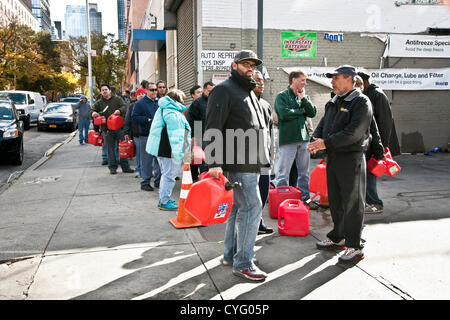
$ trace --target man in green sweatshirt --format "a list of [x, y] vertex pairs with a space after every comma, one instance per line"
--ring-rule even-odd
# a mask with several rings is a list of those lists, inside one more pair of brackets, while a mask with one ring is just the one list
[[[289, 186], [289, 174], [292, 166], [295, 160], [298, 173], [297, 184], [302, 194], [302, 199], [304, 202], [309, 199], [309, 170], [310, 156], [306, 148], [310, 139], [306, 120], [307, 116], [311, 118], [315, 116], [317, 111], [315, 106], [311, 102], [309, 98], [305, 93], [305, 89], [307, 76], [305, 72], [301, 70], [294, 70], [289, 75], [289, 84], [288, 88], [277, 95], [275, 101], [274, 108], [278, 118], [279, 156], [279, 165], [276, 177], [276, 186]], [[310, 207], [315, 204], [311, 202]]]
[[[119, 115], [125, 117], [128, 105], [120, 97], [111, 94], [111, 90], [109, 84], [102, 84], [100, 88], [102, 97], [92, 106], [91, 113], [91, 117], [95, 118], [99, 116], [104, 116], [107, 118], [113, 114]], [[111, 174], [116, 174], [118, 166], [115, 147], [118, 144], [119, 140], [123, 140], [123, 129], [113, 130], [108, 129], [106, 124], [101, 126], [100, 130], [106, 133], [105, 140], [108, 157], [108, 167]], [[135, 171], [130, 168], [130, 166], [127, 158], [120, 158], [120, 165], [124, 173], [132, 173]]]

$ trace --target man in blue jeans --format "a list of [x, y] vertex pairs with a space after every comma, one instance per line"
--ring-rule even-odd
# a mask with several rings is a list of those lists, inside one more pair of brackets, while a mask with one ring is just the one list
[[86, 96], [82, 96], [79, 101], [75, 106], [75, 110], [77, 110], [78, 114], [78, 122], [79, 140], [79, 144], [88, 143], [88, 134], [90, 123], [90, 105], [88, 101]]
[[205, 150], [210, 176], [218, 178], [223, 172], [230, 182], [238, 182], [242, 185], [233, 190], [233, 206], [227, 221], [224, 244], [224, 254], [222, 260], [223, 265], [232, 266], [234, 275], [254, 281], [264, 281], [268, 275], [254, 264], [254, 247], [262, 213], [262, 205], [258, 185], [261, 169], [269, 166], [269, 150], [270, 142], [266, 116], [253, 90], [256, 84], [252, 77], [255, 68], [262, 63], [253, 51], [243, 50], [237, 53], [232, 64], [231, 77], [213, 88], [209, 96], [206, 114]]
[[[276, 113], [278, 117], [279, 159], [279, 165], [276, 177], [276, 186], [289, 186], [289, 175], [294, 162], [296, 165], [298, 174], [297, 183], [302, 195], [302, 200], [306, 203], [310, 197], [309, 192], [309, 171], [310, 155], [306, 149], [310, 139], [306, 118], [308, 117], [313, 118], [316, 114], [316, 108], [311, 102], [305, 91], [307, 76], [305, 72], [299, 69], [289, 73], [289, 85], [286, 90], [279, 93], [276, 97], [274, 107]], [[308, 206], [312, 209], [317, 209], [317, 205], [309, 201]]]
[[[141, 175], [142, 179], [141, 184], [141, 190], [148, 191], [152, 191], [154, 190], [150, 183], [153, 172], [154, 156], [145, 151], [152, 121], [158, 108], [157, 88], [154, 83], [148, 83], [146, 89], [147, 94], [133, 105], [134, 107], [131, 115], [132, 121], [138, 124], [139, 128], [140, 145], [141, 151], [140, 155], [141, 165]], [[158, 163], [156, 160], [156, 172], [154, 182], [155, 187], [159, 187], [161, 176], [161, 174]]]

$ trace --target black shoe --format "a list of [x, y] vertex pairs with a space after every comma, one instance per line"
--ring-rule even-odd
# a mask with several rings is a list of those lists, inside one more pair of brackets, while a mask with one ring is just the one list
[[133, 172], [135, 171], [130, 168], [126, 169], [122, 169], [122, 172], [125, 173], [135, 173]]
[[117, 170], [110, 170], [110, 174], [117, 174]]
[[269, 234], [273, 233], [274, 230], [273, 229], [266, 226], [260, 226], [258, 232], [258, 234]]
[[103, 160], [101, 164], [104, 165], [108, 165], [108, 161], [107, 160]]
[[141, 190], [148, 191], [152, 191], [154, 190], [153, 187], [149, 186], [151, 185], [145, 184], [143, 185], [141, 185]]
[[160, 184], [158, 183], [154, 183], [154, 186], [155, 188], [159, 188]]

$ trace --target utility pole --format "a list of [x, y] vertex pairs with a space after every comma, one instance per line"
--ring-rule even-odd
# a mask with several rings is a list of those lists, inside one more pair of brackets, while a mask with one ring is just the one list
[[93, 86], [92, 81], [92, 70], [91, 51], [91, 47], [90, 26], [90, 22], [89, 11], [88, 0], [86, 0], [86, 9], [87, 29], [87, 35], [88, 55], [88, 76], [89, 96], [89, 102], [92, 107]]
[[[258, 14], [257, 19], [257, 55], [260, 60], [263, 60], [263, 0], [258, 0], [258, 4], [257, 13]], [[262, 63], [259, 67], [258, 65], [258, 70], [262, 72]]]

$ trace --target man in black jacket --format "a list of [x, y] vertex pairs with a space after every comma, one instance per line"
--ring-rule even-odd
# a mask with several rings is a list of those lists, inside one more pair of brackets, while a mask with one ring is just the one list
[[[202, 137], [205, 130], [206, 112], [209, 94], [215, 85], [213, 82], [209, 81], [204, 83], [203, 87], [203, 91], [201, 96], [195, 100], [187, 110], [186, 118], [188, 121], [192, 131], [192, 138], [193, 136], [196, 144], [203, 148], [202, 142], [200, 137]], [[191, 165], [191, 170], [193, 181], [197, 183], [199, 174], [203, 172], [208, 171], [208, 166], [204, 163], [200, 164], [202, 165], [196, 164]]]
[[364, 153], [369, 143], [370, 137], [370, 124], [373, 116], [372, 107], [369, 99], [354, 87], [356, 72], [353, 66], [341, 66], [332, 73], [327, 73], [327, 77], [332, 78], [331, 84], [336, 95], [325, 105], [325, 113], [318, 125], [313, 135], [313, 142], [308, 145], [308, 151], [314, 154], [320, 150], [327, 150], [327, 183], [330, 209], [334, 227], [327, 235], [328, 239], [317, 243], [317, 248], [321, 250], [342, 250], [348, 248], [342, 256], [340, 256], [339, 261], [349, 263], [356, 262], [364, 258], [362, 249], [361, 236], [363, 224], [366, 184], [366, 163]]
[[209, 96], [206, 114], [205, 149], [210, 175], [217, 178], [223, 171], [231, 182], [240, 182], [241, 186], [234, 189], [233, 194], [234, 200], [232, 209], [227, 221], [224, 244], [223, 265], [233, 265], [233, 274], [255, 281], [264, 281], [267, 275], [254, 264], [254, 247], [262, 212], [262, 205], [258, 185], [261, 168], [269, 166], [269, 149], [267, 121], [264, 112], [253, 90], [256, 84], [252, 77], [255, 68], [262, 63], [253, 51], [243, 50], [237, 53], [232, 64], [231, 77], [214, 88]]
[[[369, 98], [372, 104], [374, 116], [379, 132], [383, 146], [389, 147], [391, 134], [393, 126], [393, 119], [391, 107], [388, 99], [380, 87], [374, 84], [371, 84], [369, 80], [370, 76], [366, 71], [361, 71], [357, 74], [363, 79], [364, 85], [364, 89], [363, 93]], [[366, 206], [365, 211], [367, 213], [383, 213], [383, 202], [379, 197], [377, 191], [377, 177], [372, 174], [368, 169], [367, 172]]]

